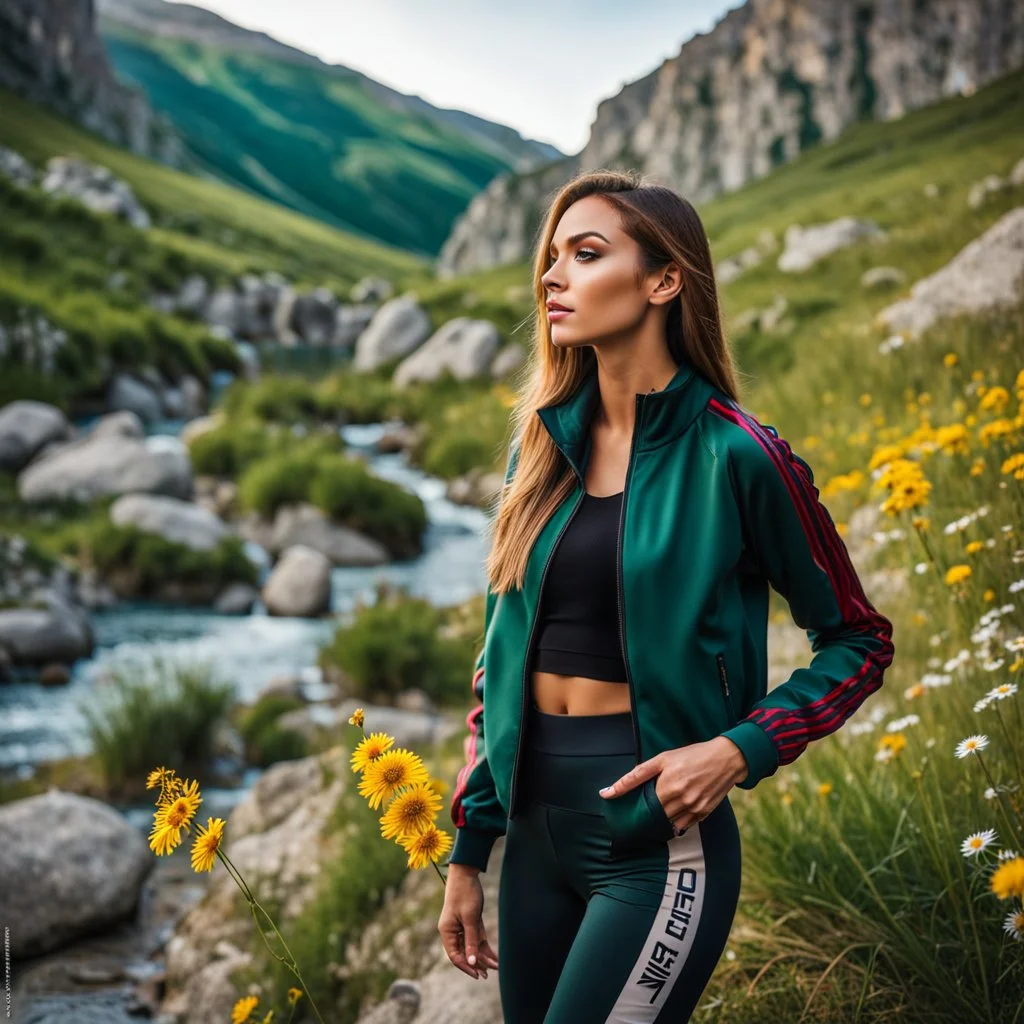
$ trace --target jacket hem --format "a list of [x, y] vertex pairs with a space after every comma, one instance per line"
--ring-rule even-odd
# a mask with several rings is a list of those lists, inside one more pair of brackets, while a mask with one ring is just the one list
[[748, 771], [746, 778], [736, 784], [743, 789], [752, 789], [759, 782], [776, 771], [779, 765], [779, 753], [774, 743], [764, 730], [754, 722], [746, 720], [728, 729], [721, 734], [729, 739], [741, 750], [747, 763]]
[[495, 842], [501, 835], [477, 829], [467, 826], [463, 826], [456, 829], [456, 836], [448, 864], [463, 864], [476, 867], [482, 871], [486, 871], [490, 853]]

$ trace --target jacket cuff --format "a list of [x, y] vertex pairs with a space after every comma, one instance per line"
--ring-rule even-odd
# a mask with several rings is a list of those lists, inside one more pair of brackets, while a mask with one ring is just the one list
[[776, 771], [779, 765], [779, 755], [776, 746], [762, 728], [752, 721], [742, 721], [720, 734], [731, 740], [742, 752], [747, 763], [748, 773], [745, 779], [736, 784], [743, 789], [752, 789], [759, 782]]
[[448, 864], [463, 864], [476, 867], [482, 871], [486, 871], [491, 849], [498, 838], [499, 834], [476, 829], [469, 826], [464, 826], [456, 829], [456, 836]]

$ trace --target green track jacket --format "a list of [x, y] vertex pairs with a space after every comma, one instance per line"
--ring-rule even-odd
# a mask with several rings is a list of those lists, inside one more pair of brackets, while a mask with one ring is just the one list
[[[662, 391], [636, 395], [635, 424], [622, 498], [617, 557], [620, 629], [630, 695], [637, 764], [663, 751], [725, 735], [742, 750], [749, 770], [740, 787], [748, 790], [802, 753], [809, 742], [835, 731], [881, 683], [894, 654], [891, 622], [870, 604], [829, 513], [819, 501], [811, 470], [770, 425], [762, 424], [685, 360]], [[458, 832], [449, 862], [486, 867], [491, 848], [515, 813], [538, 603], [551, 557], [560, 536], [581, 504], [591, 442], [589, 424], [600, 399], [595, 359], [581, 386], [566, 399], [536, 411], [576, 475], [575, 487], [549, 519], [531, 549], [523, 588], [486, 596], [484, 637], [471, 680], [478, 702], [467, 715], [466, 762], [458, 776], [449, 809]], [[671, 823], [659, 808], [653, 778], [603, 805], [614, 854], [641, 843], [671, 839]], [[767, 692], [767, 631], [769, 584], [787, 599], [794, 621], [807, 632], [814, 657], [782, 684]], [[518, 451], [513, 441], [505, 481], [512, 480]]]

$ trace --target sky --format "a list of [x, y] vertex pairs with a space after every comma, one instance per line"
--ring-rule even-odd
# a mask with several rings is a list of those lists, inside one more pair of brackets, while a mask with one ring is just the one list
[[742, 5], [740, 0], [636, 0], [629, 6], [610, 0], [529, 0], [508, 6], [468, 0], [375, 0], [371, 3], [334, 3], [312, 0], [190, 0], [243, 27], [260, 30], [331, 63], [340, 63], [404, 93], [417, 94], [436, 106], [457, 108], [512, 127], [527, 137], [551, 143], [567, 154], [578, 152], [587, 141], [599, 100], [618, 94], [623, 85], [645, 75], [679, 52], [681, 44], [698, 32], [708, 32], [728, 10]]

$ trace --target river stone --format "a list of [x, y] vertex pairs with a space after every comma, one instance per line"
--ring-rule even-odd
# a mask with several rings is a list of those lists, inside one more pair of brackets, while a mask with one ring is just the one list
[[55, 604], [48, 608], [17, 608], [0, 610], [0, 646], [6, 649], [15, 664], [40, 665], [55, 661], [69, 664], [92, 653], [94, 644], [92, 635], [84, 616], [75, 613], [68, 607]]
[[486, 373], [501, 343], [497, 327], [488, 320], [459, 316], [447, 321], [422, 345], [400, 363], [392, 377], [392, 382], [398, 389], [419, 381], [437, 381], [446, 371], [462, 382]]
[[61, 410], [50, 404], [33, 400], [16, 400], [0, 408], [0, 469], [18, 472], [47, 444], [68, 438], [71, 433], [71, 426]]
[[377, 541], [343, 525], [333, 523], [318, 507], [306, 504], [284, 506], [277, 512], [267, 550], [274, 554], [296, 545], [304, 545], [322, 553], [336, 566], [376, 566], [390, 561], [390, 555], [387, 549]]
[[145, 422], [154, 422], [160, 419], [163, 414], [163, 407], [157, 391], [151, 386], [125, 374], [118, 374], [109, 383], [106, 393], [107, 407], [114, 411], [128, 410], [134, 412]]
[[124, 436], [95, 436], [89, 435], [45, 453], [27, 466], [17, 478], [18, 493], [22, 501], [31, 503], [54, 500], [73, 500], [87, 502], [99, 497], [137, 491], [166, 494], [184, 499], [192, 494], [192, 470], [187, 451], [177, 438], [148, 438], [142, 441]]
[[134, 913], [142, 884], [156, 862], [144, 838], [119, 812], [100, 801], [53, 789], [0, 807], [0, 876], [5, 880], [0, 892], [0, 917], [10, 928], [12, 958], [22, 959], [54, 950], [81, 936], [106, 929]]
[[353, 369], [359, 372], [373, 371], [385, 364], [410, 353], [426, 340], [431, 332], [431, 324], [428, 316], [412, 294], [407, 293], [392, 299], [382, 305], [356, 342]]
[[104, 415], [93, 426], [88, 436], [93, 439], [106, 436], [117, 436], [142, 440], [146, 437], [144, 425], [138, 414], [130, 410], [123, 410]]
[[324, 554], [304, 545], [296, 545], [285, 550], [271, 572], [262, 592], [263, 601], [270, 615], [302, 617], [314, 617], [330, 610], [331, 587], [331, 563]]
[[214, 549], [229, 532], [226, 526], [213, 512], [194, 503], [162, 495], [132, 493], [123, 495], [112, 504], [109, 511], [111, 521], [119, 526], [133, 525], [146, 532], [156, 534], [169, 541], [184, 545], [196, 551], [208, 551]]
[[939, 319], [963, 313], [974, 315], [1000, 307], [1012, 307], [1019, 303], [1024, 289], [1024, 205], [1005, 213], [984, 233], [970, 242], [946, 265], [913, 285], [910, 296], [884, 308], [876, 316], [876, 321], [889, 329], [915, 336]]
[[227, 586], [217, 598], [214, 604], [214, 611], [219, 614], [230, 615], [248, 615], [252, 610], [254, 605], [259, 598], [259, 593], [252, 587], [246, 584], [236, 582]]

